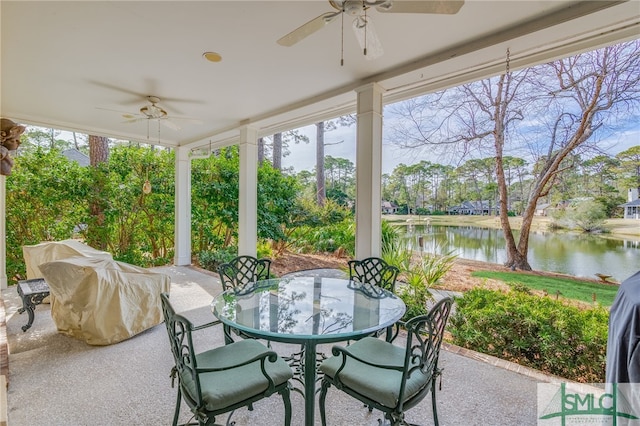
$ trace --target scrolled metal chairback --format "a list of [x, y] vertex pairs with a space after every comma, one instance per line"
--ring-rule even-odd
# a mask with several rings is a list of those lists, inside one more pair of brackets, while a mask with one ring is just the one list
[[398, 268], [388, 264], [381, 258], [374, 257], [371, 257], [360, 260], [353, 260], [348, 262], [349, 270], [349, 276], [350, 280], [367, 283], [381, 287], [392, 292], [395, 292], [395, 283], [399, 272]]
[[424, 374], [433, 371], [434, 376], [440, 373], [435, 371], [441, 346], [448, 317], [451, 311], [453, 301], [450, 297], [446, 297], [435, 304], [428, 314], [412, 318], [406, 324], [408, 332], [407, 343], [411, 345], [411, 360], [414, 365], [409, 372], [419, 368]]
[[229, 262], [219, 265], [218, 270], [223, 287], [225, 291], [231, 288], [243, 287], [250, 283], [270, 278], [270, 268], [271, 260], [266, 258], [262, 259], [258, 259], [252, 256], [239, 256]]

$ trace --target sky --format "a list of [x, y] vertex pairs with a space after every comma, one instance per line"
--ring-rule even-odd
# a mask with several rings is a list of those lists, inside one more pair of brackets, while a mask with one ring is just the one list
[[[316, 163], [316, 125], [313, 125], [298, 129], [309, 137], [309, 144], [291, 144], [289, 148], [290, 154], [282, 159], [283, 168], [291, 167], [297, 172], [304, 170], [312, 171]], [[413, 150], [402, 149], [395, 146], [388, 141], [383, 140], [382, 173], [391, 174], [396, 166], [402, 163], [406, 165], [414, 164], [424, 160], [436, 163], [441, 163], [441, 159], [425, 152], [420, 152]], [[350, 127], [339, 127], [332, 131], [325, 133], [325, 144], [331, 144], [341, 141], [343, 142], [325, 147], [325, 155], [348, 159], [355, 164], [355, 150], [356, 128], [354, 124]], [[640, 123], [630, 123], [626, 130], [615, 133], [598, 144], [609, 154], [614, 155], [636, 145], [640, 145]]]
[[[312, 171], [316, 163], [316, 125], [310, 125], [297, 130], [309, 137], [309, 143], [290, 144], [289, 149], [290, 153], [281, 160], [283, 168], [293, 168], [295, 173], [305, 170]], [[437, 157], [429, 154], [429, 150], [411, 150], [399, 148], [388, 141], [383, 139], [382, 174], [391, 174], [399, 164], [411, 165], [424, 160], [436, 163], [444, 164], [442, 157]], [[349, 127], [339, 127], [334, 130], [325, 133], [325, 155], [337, 158], [345, 158], [355, 163], [356, 125]], [[633, 146], [640, 145], [640, 123], [630, 123], [625, 130], [615, 133], [598, 144], [612, 156]], [[73, 141], [71, 133], [62, 131], [58, 138]]]

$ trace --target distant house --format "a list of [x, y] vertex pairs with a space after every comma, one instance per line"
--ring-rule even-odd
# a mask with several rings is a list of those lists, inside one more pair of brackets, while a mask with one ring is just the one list
[[398, 210], [398, 206], [394, 203], [389, 201], [382, 201], [382, 214], [396, 214]]
[[470, 215], [475, 214], [476, 209], [473, 203], [469, 201], [463, 201], [460, 205], [451, 207], [448, 210], [449, 214], [456, 215]]
[[548, 216], [549, 209], [552, 207], [550, 203], [542, 203], [537, 205], [534, 214], [536, 216]]
[[450, 207], [448, 210], [448, 214], [455, 215], [493, 215], [497, 214], [498, 210], [496, 206], [491, 204], [491, 202], [487, 200], [481, 201], [466, 201], [462, 202], [459, 206]]
[[624, 219], [640, 219], [640, 200], [638, 194], [638, 188], [629, 189], [628, 194], [628, 202], [619, 206], [624, 208]]
[[90, 165], [90, 161], [89, 157], [76, 149], [73, 148], [62, 151], [62, 155], [71, 161], [75, 161], [81, 166], [85, 167]]

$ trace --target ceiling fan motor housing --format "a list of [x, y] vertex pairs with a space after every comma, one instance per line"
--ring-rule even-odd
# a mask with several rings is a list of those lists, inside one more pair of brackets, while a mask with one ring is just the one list
[[141, 113], [150, 119], [155, 119], [162, 118], [167, 116], [167, 112], [161, 108], [156, 105], [160, 100], [158, 97], [152, 96], [146, 96], [151, 105], [145, 106], [140, 109]]

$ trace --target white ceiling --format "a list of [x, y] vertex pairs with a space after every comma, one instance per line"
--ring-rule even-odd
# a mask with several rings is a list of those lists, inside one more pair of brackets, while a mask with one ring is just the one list
[[[128, 124], [122, 113], [138, 113], [149, 95], [157, 96], [179, 131], [160, 125], [160, 144], [171, 146], [223, 145], [236, 141], [240, 125], [256, 126], [261, 137], [354, 111], [356, 87], [376, 81], [386, 90], [385, 103], [501, 72], [507, 47], [511, 51], [512, 68], [533, 64], [611, 43], [640, 37], [640, 1], [488, 1], [468, 0], [456, 15], [370, 13], [385, 52], [380, 59], [366, 61], [348, 24], [344, 29], [344, 66], [340, 66], [341, 26], [340, 18], [290, 48], [279, 46], [276, 40], [320, 14], [333, 10], [327, 1], [95, 1], [1, 1], [1, 115], [18, 122], [144, 142], [158, 143], [158, 121], [141, 120]], [[219, 52], [223, 61], [212, 64], [201, 57], [205, 51]], [[181, 120], [180, 116], [199, 120]]]

